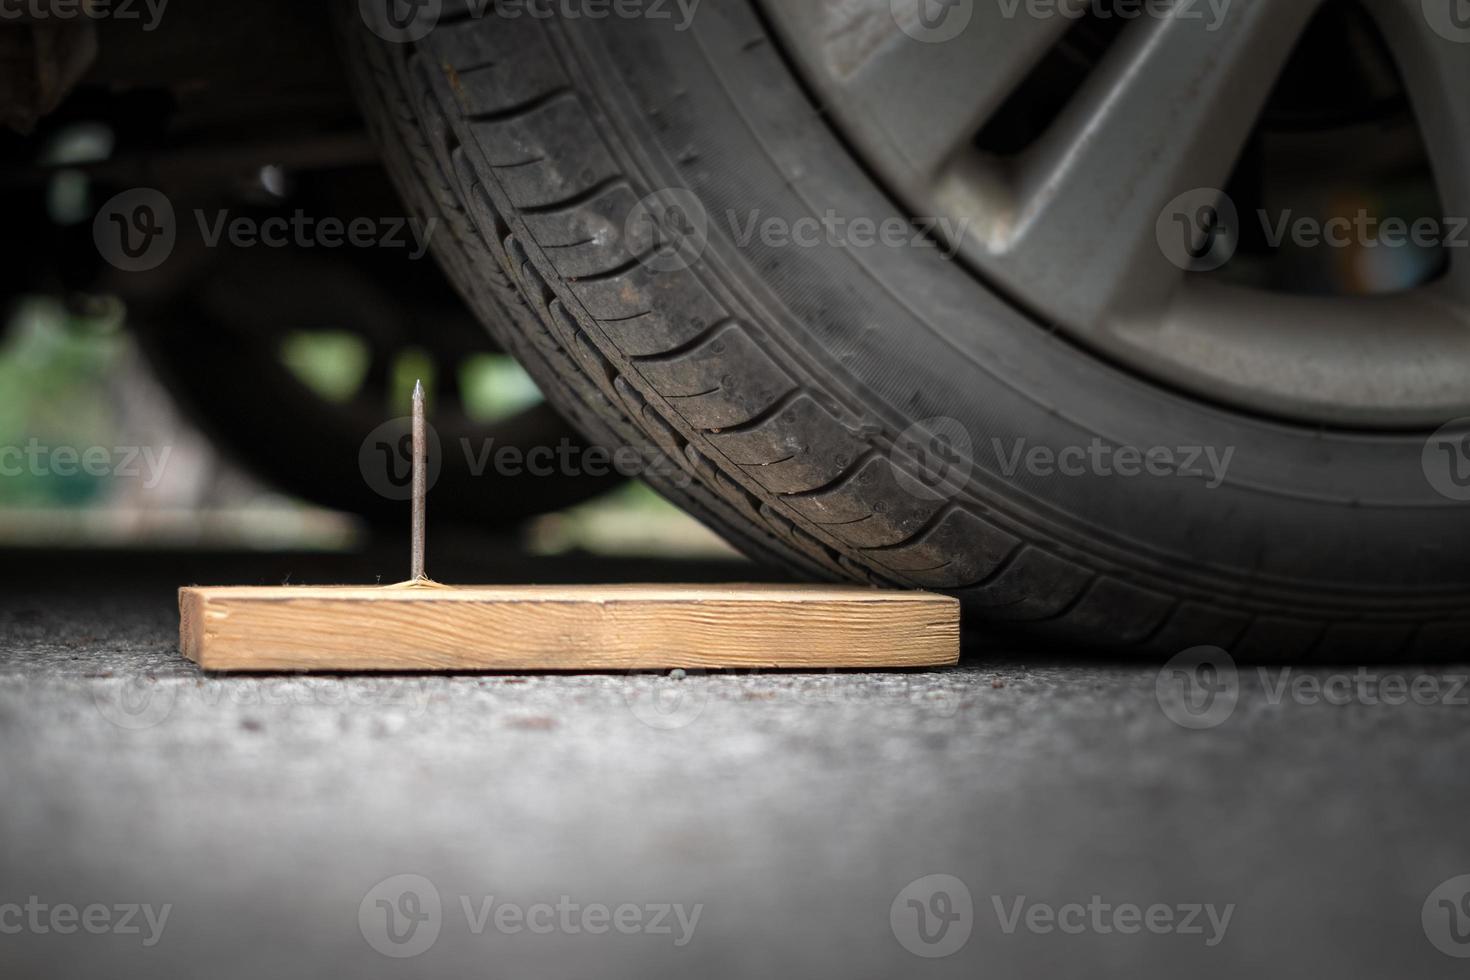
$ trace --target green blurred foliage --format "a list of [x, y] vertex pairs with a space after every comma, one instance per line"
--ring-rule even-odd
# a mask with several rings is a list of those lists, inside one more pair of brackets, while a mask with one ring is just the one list
[[7, 470], [21, 469], [20, 474], [0, 476], [0, 506], [86, 506], [105, 494], [109, 478], [80, 472], [65, 476], [35, 472], [22, 460], [18, 468], [15, 452], [24, 453], [33, 440], [43, 446], [112, 446], [116, 435], [109, 385], [131, 342], [121, 330], [121, 313], [109, 310], [96, 317], [75, 317], [53, 300], [25, 300], [15, 311], [0, 338], [0, 447], [7, 448]]

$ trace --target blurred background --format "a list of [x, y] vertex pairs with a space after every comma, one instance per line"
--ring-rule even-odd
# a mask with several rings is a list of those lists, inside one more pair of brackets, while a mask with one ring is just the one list
[[[0, 546], [47, 550], [85, 547], [352, 552], [403, 541], [408, 521], [401, 480], [407, 469], [392, 420], [405, 414], [414, 379], [423, 378], [441, 451], [430, 499], [430, 551], [491, 539], [498, 554], [734, 557], [725, 544], [633, 479], [585, 474], [609, 469], [549, 407], [514, 359], [498, 348], [407, 223], [418, 218], [396, 195], [358, 112], [321, 7], [277, 4], [241, 9], [196, 4], [169, 10], [168, 29], [153, 30], [125, 18], [10, 17], [0, 22], [0, 203], [7, 221], [0, 261]], [[129, 252], [131, 234], [167, 225], [163, 254]], [[331, 222], [368, 222], [370, 242], [344, 243], [322, 229]], [[203, 224], [242, 223], [258, 238], [207, 240]], [[549, 470], [514, 477], [537, 449], [561, 453]], [[258, 240], [263, 226], [299, 217], [283, 243]], [[509, 447], [523, 465], [500, 466], [495, 454]]]
[[[23, 296], [9, 312], [0, 342], [0, 518], [0, 546], [53, 547], [181, 547], [350, 551], [405, 532], [408, 509], [385, 502], [386, 513], [372, 519], [301, 496], [313, 490], [310, 460], [296, 487], [278, 485], [209, 435], [172, 394], [131, 329], [122, 303], [113, 296], [73, 310], [55, 297]], [[589, 479], [585, 501], [497, 526], [493, 519], [471, 527], [537, 555], [593, 554], [732, 558], [734, 550], [639, 482]], [[442, 401], [449, 386], [472, 422], [489, 426], [540, 404], [536, 387], [508, 355], [484, 352], [465, 359], [451, 387], [438, 377], [426, 351], [408, 346], [392, 359], [380, 420], [401, 416], [414, 378], [421, 376]], [[372, 354], [360, 336], [348, 330], [294, 330], [280, 337], [274, 352], [280, 367], [331, 411], [351, 404], [363, 391]], [[497, 475], [488, 468], [477, 480], [489, 516], [507, 481], [539, 481], [547, 477]], [[466, 534], [462, 513], [436, 513], [431, 493], [432, 532], [442, 537]], [[356, 467], [360, 445], [322, 445], [322, 454], [338, 452]], [[263, 419], [258, 437], [265, 448], [286, 440]], [[340, 496], [351, 497], [360, 488], [345, 486]], [[403, 511], [395, 527], [392, 509]]]

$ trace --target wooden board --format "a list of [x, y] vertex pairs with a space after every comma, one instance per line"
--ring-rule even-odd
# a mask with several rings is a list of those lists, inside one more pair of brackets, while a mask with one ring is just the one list
[[714, 586], [527, 586], [451, 587], [428, 584], [379, 587], [188, 587], [180, 589], [180, 648], [186, 657], [213, 671], [588, 670], [703, 668], [899, 668], [954, 664], [959, 656], [959, 604], [954, 598], [919, 592], [888, 592], [852, 587], [744, 585]]

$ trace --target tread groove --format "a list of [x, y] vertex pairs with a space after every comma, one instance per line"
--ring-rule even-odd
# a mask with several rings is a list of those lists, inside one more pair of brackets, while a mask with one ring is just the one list
[[806, 397], [808, 393], [799, 387], [790, 391], [755, 415], [743, 422], [729, 426], [704, 430], [712, 433], [727, 434], [737, 434], [751, 431], [760, 427], [801, 397]]
[[651, 250], [628, 259], [609, 269], [575, 277], [564, 277], [563, 281], [570, 283], [595, 283], [604, 282], [618, 278], [640, 267], [652, 252]]
[[524, 215], [555, 215], [574, 210], [594, 200], [613, 187], [627, 185], [626, 179], [621, 175], [613, 175], [599, 180], [587, 188], [560, 200], [543, 204], [521, 206], [518, 210]]
[[472, 123], [496, 123], [514, 120], [518, 117], [529, 115], [564, 98], [579, 100], [577, 93], [565, 84], [547, 92], [519, 102], [497, 109], [465, 114], [465, 119]]
[[[677, 359], [701, 347], [718, 333], [737, 324], [733, 318], [724, 318], [712, 324], [686, 342], [658, 353], [632, 356], [630, 360], [635, 364], [656, 364]], [[618, 320], [603, 320], [599, 322], [625, 322], [648, 314], [644, 313]]]

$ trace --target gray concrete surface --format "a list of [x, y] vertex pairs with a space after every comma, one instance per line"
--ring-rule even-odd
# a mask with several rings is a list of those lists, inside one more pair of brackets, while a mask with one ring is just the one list
[[[10, 556], [0, 612], [0, 976], [918, 977], [1462, 977], [1458, 932], [1470, 928], [1459, 875], [1470, 874], [1470, 729], [1458, 667], [1380, 669], [1346, 686], [1347, 669], [1313, 665], [1286, 678], [1337, 679], [1350, 704], [1313, 703], [1309, 688], [1276, 697], [1279, 672], [1239, 668], [1240, 699], [1221, 725], [1193, 732], [1171, 722], [1157, 693], [1158, 665], [1079, 661], [1073, 652], [972, 642], [961, 669], [899, 674], [649, 676], [207, 677], [178, 658], [171, 588], [181, 581], [321, 581], [374, 566], [306, 556]], [[749, 568], [598, 565], [575, 561], [496, 567], [488, 577], [750, 578]], [[1370, 704], [1396, 683], [1385, 674], [1441, 684], [1432, 704]], [[170, 911], [160, 930], [140, 911], [118, 932], [129, 904]], [[100, 932], [62, 934], [72, 905]], [[1171, 931], [1198, 903], [1200, 933]], [[1073, 931], [1045, 930], [1048, 907]], [[1161, 931], [1134, 926], [1131, 903]], [[926, 911], [927, 945], [911, 897]]]

